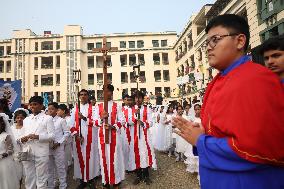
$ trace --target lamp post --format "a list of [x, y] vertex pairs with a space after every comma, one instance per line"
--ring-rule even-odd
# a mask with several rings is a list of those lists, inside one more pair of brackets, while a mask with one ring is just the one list
[[137, 92], [139, 88], [138, 83], [139, 85], [140, 73], [140, 64], [137, 64], [133, 65], [133, 75], [136, 81], [137, 86], [136, 88]]
[[[76, 98], [76, 94], [78, 94], [79, 90], [79, 84], [81, 80], [81, 70], [79, 69], [77, 70], [73, 70], [73, 80], [76, 88], [75, 93], [75, 99], [73, 97], [73, 104], [74, 102]], [[79, 103], [79, 98], [78, 101]]]

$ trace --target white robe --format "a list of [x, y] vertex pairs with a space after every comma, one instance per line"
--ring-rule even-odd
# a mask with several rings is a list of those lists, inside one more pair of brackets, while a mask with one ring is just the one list
[[[150, 167], [154, 169], [158, 169], [157, 168], [156, 160], [154, 150], [152, 143], [151, 137], [149, 133], [149, 129], [152, 123], [152, 112], [150, 108], [146, 106], [142, 106], [140, 110], [140, 120], [143, 122], [144, 126], [140, 126], [140, 129], [137, 123], [137, 118], [135, 114], [134, 115], [135, 110], [136, 112], [137, 106], [136, 106], [131, 109], [131, 117], [129, 117], [130, 130], [131, 140], [129, 151], [129, 155], [128, 168], [129, 172], [137, 169]], [[144, 115], [144, 110], [148, 112]], [[139, 128], [140, 130], [140, 138], [139, 135]]]
[[[172, 129], [172, 124], [170, 123], [167, 124], [165, 123], [165, 140], [166, 138], [165, 145], [165, 149], [168, 150], [169, 150], [169, 149], [172, 145], [173, 143], [172, 132], [173, 134]], [[165, 122], [172, 120], [173, 114], [166, 114], [166, 118]]]
[[[86, 105], [80, 104], [80, 111], [87, 119], [87, 121], [81, 120], [81, 134], [84, 139], [82, 144], [78, 141], [73, 140], [73, 147], [74, 169], [74, 177], [84, 180], [86, 182], [100, 175], [100, 169], [98, 149], [98, 129], [93, 126], [92, 120], [93, 108], [90, 104], [84, 104]], [[70, 120], [71, 132], [72, 136], [80, 133], [79, 125], [75, 122], [77, 111], [77, 106], [72, 111]], [[89, 108], [91, 108], [91, 113], [89, 116]]]
[[166, 114], [164, 112], [159, 114], [160, 118], [159, 122], [157, 126], [156, 139], [155, 146], [158, 151], [165, 151], [167, 150], [166, 145], [166, 135], [165, 137], [166, 131], [166, 127], [165, 122], [166, 118]]
[[[176, 137], [176, 152], [181, 153], [183, 153], [184, 154], [187, 148], [188, 144], [188, 142], [180, 136], [178, 134]], [[186, 119], [188, 119], [188, 117], [183, 115], [182, 117]]]
[[100, 163], [102, 179], [103, 184], [108, 184], [112, 185], [120, 183], [121, 181], [125, 179], [125, 174], [124, 155], [122, 145], [121, 128], [125, 123], [125, 119], [121, 107], [116, 103], [112, 101], [108, 101], [108, 111], [109, 115], [108, 120], [108, 124], [116, 128], [114, 129], [109, 129], [109, 144], [105, 144], [105, 130], [103, 126], [103, 122], [101, 121], [100, 116], [103, 110], [103, 103], [99, 104], [93, 114], [94, 122], [95, 126], [99, 127], [98, 135], [99, 139], [99, 147]]

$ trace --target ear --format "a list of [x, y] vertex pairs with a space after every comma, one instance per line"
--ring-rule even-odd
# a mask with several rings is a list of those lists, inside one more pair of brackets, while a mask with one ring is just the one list
[[240, 50], [240, 51], [245, 49], [245, 45], [247, 40], [245, 35], [244, 34], [240, 34], [236, 37], [237, 39], [237, 49]]

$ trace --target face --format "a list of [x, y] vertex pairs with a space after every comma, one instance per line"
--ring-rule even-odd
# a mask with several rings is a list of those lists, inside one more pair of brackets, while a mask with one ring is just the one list
[[81, 102], [83, 103], [87, 103], [88, 101], [88, 99], [89, 97], [87, 92], [80, 92], [80, 93], [79, 97]]
[[144, 96], [144, 102], [148, 103], [149, 101], [149, 100], [148, 96]]
[[179, 116], [180, 114], [180, 117], [183, 113], [183, 111], [182, 107], [178, 107], [177, 112]]
[[57, 110], [59, 109], [56, 109], [53, 105], [49, 105], [48, 108], [48, 115], [52, 116], [53, 117], [57, 115]]
[[185, 109], [186, 112], [189, 112], [190, 108], [190, 106], [186, 106]]
[[284, 75], [284, 51], [278, 50], [270, 50], [265, 52], [264, 53], [264, 60], [266, 67], [268, 67], [270, 70], [278, 75], [283, 77]]
[[20, 114], [18, 115], [17, 116], [15, 120], [18, 125], [23, 125], [23, 121], [25, 118], [26, 117], [21, 114]]
[[169, 107], [169, 112], [172, 113], [173, 111], [173, 107]]
[[143, 98], [141, 97], [135, 97], [135, 102], [137, 105], [141, 105], [143, 102]]
[[200, 113], [201, 109], [200, 106], [196, 106], [194, 109], [196, 117], [200, 117]]
[[[243, 49], [245, 45], [246, 39], [245, 35], [241, 34], [237, 35], [233, 35], [234, 33], [229, 31], [229, 30], [221, 26], [216, 26], [218, 27], [211, 28], [208, 33], [207, 36], [207, 50], [209, 65], [219, 70], [223, 70], [227, 68], [230, 64], [238, 58], [243, 55]], [[232, 36], [227, 36], [230, 35]]]
[[32, 102], [28, 105], [30, 106], [30, 111], [31, 109], [32, 113], [40, 113], [43, 107], [43, 105], [36, 102]]
[[123, 101], [124, 104], [127, 105], [128, 105], [128, 98], [124, 98]]
[[162, 113], [164, 109], [163, 105], [160, 110], [161, 114]]
[[59, 117], [63, 117], [65, 115], [65, 111], [61, 109], [59, 109], [57, 110], [57, 114]]

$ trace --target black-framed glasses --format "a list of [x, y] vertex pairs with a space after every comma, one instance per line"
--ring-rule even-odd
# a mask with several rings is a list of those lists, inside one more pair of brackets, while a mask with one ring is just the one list
[[215, 35], [211, 37], [205, 41], [202, 47], [205, 49], [209, 46], [213, 49], [214, 48], [215, 48], [219, 41], [226, 37], [239, 35], [239, 33], [232, 33], [234, 34], [219, 35]]

